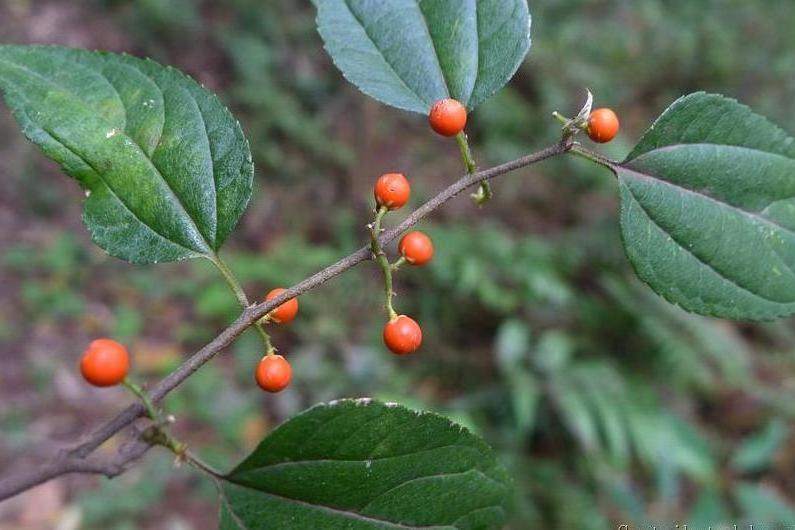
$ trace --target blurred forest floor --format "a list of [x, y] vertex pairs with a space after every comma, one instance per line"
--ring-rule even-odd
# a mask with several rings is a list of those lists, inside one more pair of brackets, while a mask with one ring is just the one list
[[[216, 466], [228, 468], [280, 421], [316, 402], [342, 397], [368, 395], [447, 413], [487, 438], [517, 475], [512, 528], [602, 529], [629, 522], [756, 523], [795, 522], [795, 399], [795, 329], [790, 321], [752, 326], [692, 316], [666, 304], [635, 279], [619, 244], [613, 176], [582, 161], [566, 158], [523, 170], [495, 181], [496, 200], [479, 211], [465, 196], [455, 200], [421, 227], [434, 237], [438, 256], [428, 269], [403, 271], [397, 278], [397, 306], [423, 323], [426, 340], [420, 355], [397, 360], [380, 345], [381, 294], [377, 268], [364, 265], [301, 298], [301, 317], [273, 337], [294, 365], [294, 386], [280, 396], [262, 396], [250, 376], [261, 353], [256, 336], [248, 334], [166, 400], [180, 436]], [[245, 0], [1, 0], [0, 42], [62, 44], [149, 56], [182, 69], [218, 93], [239, 118], [250, 140], [257, 168], [254, 200], [224, 252], [252, 295], [295, 282], [364, 243], [374, 178], [387, 171], [402, 171], [413, 179], [414, 207], [463, 172], [455, 145], [430, 133], [423, 117], [388, 109], [348, 86], [323, 52], [310, 3]], [[91, 242], [80, 220], [82, 191], [24, 140], [8, 111], [0, 109], [0, 472], [30, 464], [122, 408], [130, 400], [123, 391], [86, 389], [75, 366], [89, 340], [105, 334], [128, 343], [142, 378], [156, 381], [238, 315], [235, 299], [209, 264], [196, 262], [140, 268], [108, 257]], [[678, 96], [697, 90], [718, 91], [737, 98], [792, 130], [795, 107], [795, 2], [730, 0], [563, 0], [533, 3], [533, 49], [511, 85], [471, 115], [470, 133], [481, 168], [499, 163], [552, 143], [559, 132], [550, 112], [575, 113], [589, 86], [599, 104], [617, 108], [625, 126], [619, 139], [603, 151], [620, 159], [655, 117]], [[218, 527], [213, 485], [187, 471], [174, 470], [167, 455], [152, 451], [141, 465], [114, 481], [78, 476], [61, 479], [0, 505], [0, 530], [208, 530]]]

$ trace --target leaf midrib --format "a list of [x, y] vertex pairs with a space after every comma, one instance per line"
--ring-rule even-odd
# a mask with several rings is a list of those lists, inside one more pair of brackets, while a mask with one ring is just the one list
[[[66, 150], [83, 162], [87, 167], [91, 169], [109, 192], [127, 212], [129, 212], [140, 224], [144, 226], [157, 236], [166, 242], [193, 253], [201, 252], [193, 248], [188, 247], [179, 242], [173, 240], [160, 232], [142, 220], [134, 210], [127, 205], [124, 201], [107, 182], [102, 174], [87, 160], [80, 154], [64, 143], [62, 139], [53, 131], [41, 124], [33, 120], [27, 110], [24, 110], [25, 114], [29, 120], [37, 126], [53, 140]], [[28, 105], [30, 104], [29, 100], [24, 97], [19, 91], [13, 91], [14, 94], [21, 99]]]
[[[374, 516], [362, 514], [360, 510], [365, 510], [376, 501], [398, 489], [412, 483], [425, 480], [441, 479], [474, 473], [486, 480], [495, 484], [500, 488], [504, 487], [498, 480], [487, 475], [484, 471], [477, 467], [472, 467], [463, 471], [437, 473], [415, 477], [397, 484], [372, 498], [358, 510], [350, 510], [338, 508], [318, 503], [312, 503], [261, 489], [229, 476], [223, 478], [228, 482], [251, 491], [291, 501], [323, 510], [330, 510], [336, 513], [343, 514], [349, 513], [353, 517], [357, 518], [370, 519], [377, 521], [388, 521]], [[438, 529], [455, 528], [455, 526], [407, 526], [392, 522], [391, 524], [396, 525], [400, 528]], [[499, 505], [478, 506], [477, 510], [493, 507], [500, 509]], [[456, 521], [466, 516], [468, 513], [458, 517]]]
[[[620, 164], [615, 164], [610, 167], [617, 173], [622, 172], [629, 173], [631, 177], [645, 180], [649, 180], [671, 186], [693, 195], [709, 200], [717, 204], [722, 208], [729, 208], [737, 211], [753, 220], [760, 222], [774, 228], [787, 232], [795, 237], [795, 231], [784, 226], [766, 217], [760, 215], [756, 212], [750, 211], [721, 200], [711, 195], [704, 193], [700, 193], [684, 186], [655, 176], [647, 174]], [[772, 202], [777, 202], [787, 199], [783, 198]]]
[[138, 215], [116, 192], [108, 183], [103, 175], [87, 160], [79, 153], [63, 143], [63, 141], [59, 136], [42, 125], [38, 124], [52, 139], [60, 144], [63, 148], [67, 150], [86, 164], [97, 176], [101, 180], [105, 187], [109, 192], [122, 206], [128, 212], [141, 224], [146, 227], [158, 236], [169, 243], [189, 251], [192, 253], [197, 252], [201, 252], [196, 249], [186, 246], [181, 243], [171, 239], [154, 228], [142, 220]]
[[479, 0], [470, 0], [475, 5], [473, 10], [475, 17], [474, 24], [477, 36], [475, 40], [476, 44], [476, 48], [474, 56], [475, 58], [475, 77], [470, 90], [466, 98], [466, 103], [467, 108], [470, 108], [469, 102], [470, 102], [477, 86], [481, 73], [480, 69], [483, 62], [480, 56], [482, 50], [480, 40], [481, 35], [480, 28], [481, 17], [479, 11]]
[[[790, 163], [795, 163], [795, 159], [783, 154], [745, 146], [704, 142], [669, 144], [655, 148], [627, 160], [621, 164], [611, 165], [612, 169], [617, 172], [620, 170], [634, 175], [638, 178], [644, 178], [680, 189], [684, 192], [709, 200], [717, 204], [722, 208], [729, 208], [766, 225], [772, 228], [781, 230], [795, 237], [795, 231], [778, 223], [762, 214], [772, 205], [779, 202], [795, 198], [795, 196], [780, 197], [770, 201], [765, 207], [755, 211], [736, 206], [706, 193], [698, 192], [680, 184], [632, 169], [623, 164], [630, 164], [657, 153], [692, 147], [705, 147], [730, 149], [776, 159], [782, 159]], [[781, 260], [791, 273], [795, 274], [795, 268], [787, 262], [774, 245], [770, 247]], [[647, 211], [643, 208], [647, 216], [662, 230], [670, 235], [667, 231], [660, 227]], [[785, 303], [769, 300], [761, 295], [757, 295], [764, 300], [779, 304]], [[633, 198], [640, 206], [640, 202], [633, 194]], [[694, 255], [699, 261], [704, 262], [699, 258]], [[750, 294], [757, 294], [750, 290]], [[719, 273], [722, 277], [726, 277]]]
[[449, 84], [441, 64], [441, 60], [435, 42], [431, 33], [429, 24], [424, 11], [423, 11], [420, 0], [416, 0], [416, 5], [423, 23], [428, 40], [430, 41], [431, 47], [434, 53], [435, 61], [440, 77], [445, 88], [447, 98], [451, 96]]
[[[740, 284], [717, 269], [710, 263], [706, 261], [694, 253], [668, 231], [661, 226], [658, 222], [648, 211], [634, 193], [630, 187], [627, 188], [634, 201], [649, 220], [663, 232], [669, 236], [674, 243], [691, 256], [714, 272], [720, 277], [737, 288], [751, 295], [768, 303], [779, 305], [789, 305], [794, 302], [782, 302], [769, 299], [762, 295]], [[768, 222], [767, 220], [758, 216], [722, 202], [710, 196], [697, 193], [686, 188], [631, 170], [624, 168], [620, 168], [624, 171], [632, 174], [631, 178], [640, 178], [664, 183], [682, 190], [686, 192], [712, 201], [723, 207], [729, 207], [739, 211], [746, 215], [764, 222]], [[785, 265], [789, 268], [791, 272], [795, 273], [792, 268], [786, 261], [782, 259]], [[775, 223], [769, 223], [774, 226], [780, 227]], [[788, 230], [780, 226], [782, 230]], [[774, 247], [774, 252], [777, 252]]]
[[478, 453], [478, 449], [468, 445], [452, 444], [442, 446], [427, 448], [413, 452], [387, 456], [350, 459], [324, 458], [318, 459], [290, 460], [279, 462], [275, 462], [251, 468], [236, 474], [242, 474], [254, 471], [259, 471], [281, 467], [288, 467], [292, 465], [323, 463], [360, 463], [375, 462], [409, 457], [433, 451], [454, 448], [470, 449]]
[[[387, 525], [398, 530], [458, 530], [453, 526], [441, 526], [437, 525], [431, 526], [409, 526], [373, 516], [365, 515], [353, 510], [345, 510], [317, 503], [313, 503], [279, 494], [261, 490], [246, 484], [240, 483], [225, 477], [226, 481], [235, 486], [263, 495], [302, 506], [311, 509], [317, 510], [338, 516], [380, 525]], [[232, 513], [234, 513], [225, 493], [222, 489], [220, 495], [226, 500], [226, 503]]]
[[385, 64], [390, 68], [400, 82], [416, 99], [423, 106], [427, 106], [427, 104], [417, 91], [409, 86], [397, 71], [392, 63], [387, 58], [379, 46], [378, 46], [365, 25], [350, 5], [348, 0], [343, 0], [343, 3], [354, 19], [362, 29], [367, 38], [383, 59]]
[[[212, 175], [213, 202], [214, 208], [212, 219], [213, 242], [211, 243], [199, 232], [209, 248], [214, 248], [217, 240], [218, 214], [218, 184], [216, 177], [213, 146], [210, 140], [205, 118], [201, 110], [199, 103], [190, 91], [180, 85], [180, 89], [193, 104], [193, 107], [201, 122], [207, 149], [209, 156], [210, 171]], [[151, 79], [159, 89], [163, 94], [163, 89], [156, 80]], [[163, 102], [165, 112], [165, 103], [166, 99], [164, 95]], [[158, 168], [158, 174], [165, 180]], [[194, 226], [198, 231], [198, 225], [194, 222]], [[153, 153], [157, 151], [157, 147], [154, 148]], [[153, 167], [155, 162], [152, 162]], [[187, 215], [187, 210], [184, 208]]]

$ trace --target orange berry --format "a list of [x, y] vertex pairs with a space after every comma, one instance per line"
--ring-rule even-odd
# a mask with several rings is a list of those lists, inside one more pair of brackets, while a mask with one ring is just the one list
[[122, 382], [127, 375], [129, 368], [129, 354], [125, 346], [113, 340], [104, 338], [92, 341], [84, 353], [80, 363], [80, 370], [82, 375], [88, 383], [98, 387], [107, 387], [116, 385]]
[[[299, 306], [297, 298], [292, 298], [272, 310], [268, 315], [268, 319], [276, 323], [284, 324], [293, 320], [297, 314]], [[283, 288], [277, 288], [270, 291], [266, 296], [265, 300], [269, 301], [279, 296], [287, 290]]]
[[411, 231], [403, 236], [399, 243], [399, 251], [409, 264], [417, 266], [424, 265], [432, 259], [434, 251], [433, 244], [429, 236], [422, 232], [418, 231]]
[[430, 125], [434, 131], [441, 135], [450, 137], [456, 135], [464, 129], [467, 121], [467, 111], [463, 104], [454, 99], [449, 98], [440, 100], [433, 104], [429, 113], [429, 121]]
[[261, 360], [256, 369], [255, 376], [256, 381], [259, 387], [268, 392], [275, 393], [282, 391], [290, 384], [292, 371], [289, 363], [283, 356], [275, 354], [264, 356]]
[[592, 111], [588, 120], [587, 132], [591, 140], [597, 143], [606, 143], [611, 141], [618, 134], [620, 127], [619, 119], [613, 110], [606, 108], [600, 108]]
[[403, 174], [397, 173], [388, 173], [381, 176], [376, 182], [374, 189], [374, 194], [377, 204], [391, 210], [399, 209], [407, 203], [410, 197], [411, 188], [407, 179]]
[[383, 329], [383, 339], [387, 347], [394, 353], [398, 355], [406, 355], [414, 352], [421, 346], [422, 340], [422, 332], [420, 327], [416, 321], [409, 317], [404, 315], [400, 315], [386, 323]]

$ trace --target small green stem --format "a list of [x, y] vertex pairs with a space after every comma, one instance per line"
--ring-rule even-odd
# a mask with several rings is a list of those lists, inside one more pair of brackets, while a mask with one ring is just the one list
[[153, 422], [158, 423], [160, 422], [160, 416], [152, 401], [143, 389], [133, 382], [126, 378], [121, 383], [143, 403], [147, 411], [148, 416]]
[[[216, 254], [209, 258], [221, 273], [226, 282], [234, 293], [240, 305], [243, 309], [247, 309], [250, 305], [249, 301], [241, 285], [227, 264]], [[276, 351], [272, 344], [270, 336], [264, 329], [259, 321], [253, 325], [261, 337], [265, 345], [265, 351], [266, 355], [272, 355]]]
[[149, 416], [153, 423], [144, 436], [146, 440], [153, 444], [165, 447], [175, 455], [178, 461], [186, 461], [198, 469], [209, 474], [215, 478], [221, 477], [222, 474], [201, 460], [188, 450], [188, 446], [170, 434], [166, 426], [172, 419], [167, 420], [163, 419], [151, 400], [141, 387], [126, 378], [121, 382], [128, 390], [141, 400], [145, 407]]
[[394, 262], [391, 266], [391, 270], [393, 273], [399, 270], [400, 267], [406, 263], [407, 263], [405, 256], [401, 256], [399, 259]]
[[226, 282], [234, 293], [242, 307], [246, 309], [249, 305], [249, 302], [243, 289], [236, 277], [226, 263], [217, 254], [210, 259], [222, 274]]
[[197, 469], [209, 475], [215, 479], [223, 478], [223, 473], [212, 466], [208, 464], [198, 457], [191, 451], [186, 449], [183, 451], [182, 456], [186, 461]]
[[379, 240], [382, 219], [388, 210], [384, 205], [377, 210], [374, 222], [370, 225], [371, 241], [371, 248], [375, 261], [382, 269], [384, 276], [385, 292], [386, 308], [390, 321], [398, 316], [392, 305], [392, 300], [394, 295], [392, 277], [392, 270], [389, 262]]
[[144, 433], [143, 437], [148, 443], [166, 448], [175, 455], [175, 464], [177, 465], [186, 462], [198, 470], [208, 475], [216, 482], [224, 477], [222, 473], [203, 461], [188, 449], [188, 445], [171, 435], [163, 425], [156, 424]]
[[166, 422], [158, 422], [153, 425], [142, 434], [142, 439], [152, 445], [160, 446], [165, 448], [172, 452], [177, 457], [177, 462], [186, 461], [187, 445], [172, 436], [165, 427]]
[[565, 116], [556, 111], [552, 113], [554, 118], [555, 117], [561, 124], [562, 125], [567, 125], [571, 120]]
[[214, 478], [220, 478], [222, 474], [201, 460], [189, 451], [187, 445], [171, 435], [166, 426], [172, 419], [163, 419], [151, 400], [140, 386], [126, 378], [121, 382], [128, 390], [141, 400], [145, 407], [148, 415], [153, 423], [143, 436], [150, 444], [162, 446], [172, 452], [176, 457], [178, 462], [185, 461]]
[[[463, 131], [458, 133], [455, 137], [468, 174], [474, 174], [478, 169], [471, 151], [466, 134]], [[480, 207], [493, 198], [493, 193], [490, 184], [487, 180], [482, 180], [480, 184], [478, 191], [471, 196]]]
[[466, 134], [463, 131], [458, 133], [455, 137], [461, 153], [466, 169], [469, 174], [475, 173], [477, 169], [468, 141]]
[[574, 143], [569, 150], [572, 153], [582, 157], [605, 167], [614, 171], [618, 163], [607, 158], [602, 155], [584, 148], [579, 143]]
[[257, 331], [261, 337], [265, 346], [265, 355], [272, 355], [276, 353], [276, 349], [273, 345], [269, 335], [264, 329], [261, 323], [257, 322], [254, 326]]

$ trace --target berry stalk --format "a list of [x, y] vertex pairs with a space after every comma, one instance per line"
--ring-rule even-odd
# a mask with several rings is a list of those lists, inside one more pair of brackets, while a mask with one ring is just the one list
[[578, 143], [574, 142], [569, 149], [569, 152], [591, 161], [597, 164], [612, 170], [617, 166], [618, 162], [611, 160], [604, 156], [583, 147]]
[[392, 267], [381, 245], [379, 238], [381, 231], [381, 225], [383, 217], [388, 211], [387, 206], [380, 206], [376, 213], [374, 221], [370, 226], [371, 242], [371, 248], [374, 259], [381, 268], [384, 274], [385, 296], [385, 303], [387, 312], [390, 320], [397, 318], [397, 314], [393, 307], [392, 302], [394, 295], [392, 277]]
[[126, 378], [122, 381], [122, 385], [124, 386], [141, 401], [146, 409], [148, 415], [151, 420], [156, 423], [160, 422], [159, 413], [152, 401], [143, 389], [135, 383]]
[[[455, 137], [468, 174], [473, 174], [477, 172], [477, 166], [471, 151], [466, 134], [461, 130]], [[478, 191], [470, 195], [475, 201], [478, 206], [481, 206], [493, 198], [493, 193], [490, 185], [487, 180], [482, 180], [479, 185]]]
[[406, 256], [402, 256], [396, 260], [391, 266], [391, 270], [393, 273], [398, 271], [402, 265], [406, 264], [408, 260], [404, 257]]
[[150, 444], [164, 447], [175, 455], [177, 463], [187, 461], [202, 471], [218, 476], [204, 463], [189, 453], [187, 444], [174, 437], [166, 427], [175, 420], [170, 416], [163, 417], [151, 399], [142, 387], [133, 382], [128, 377], [120, 383], [142, 402], [150, 419], [154, 422], [140, 437]]
[[[241, 285], [227, 264], [221, 259], [219, 255], [215, 254], [209, 258], [211, 261], [221, 273], [229, 287], [234, 293], [239, 303], [244, 310], [249, 308], [251, 305]], [[256, 322], [254, 326], [264, 342], [266, 355], [272, 355], [275, 351], [271, 341], [270, 335], [265, 331], [260, 322]]]

